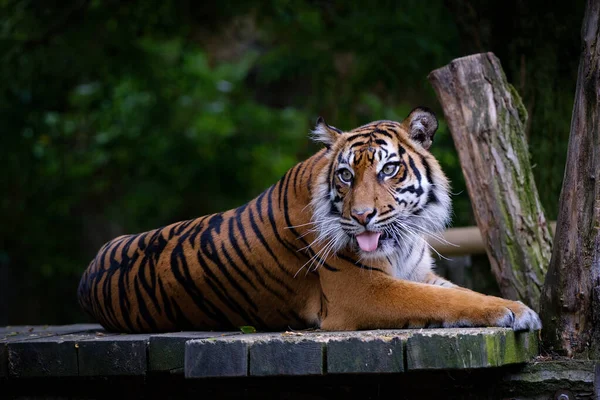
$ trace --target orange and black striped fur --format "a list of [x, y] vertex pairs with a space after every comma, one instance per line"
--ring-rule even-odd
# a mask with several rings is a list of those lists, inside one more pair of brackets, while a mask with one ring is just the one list
[[345, 133], [319, 119], [313, 135], [326, 148], [293, 167], [276, 183], [255, 199], [236, 209], [177, 223], [145, 233], [118, 237], [102, 247], [83, 275], [78, 292], [79, 301], [83, 308], [110, 331], [145, 332], [228, 329], [250, 325], [262, 330], [315, 327], [331, 330], [441, 326], [505, 326], [517, 329], [540, 329], [538, 315], [521, 303], [484, 295], [458, 287], [434, 274], [429, 249], [424, 238], [442, 230], [448, 222], [450, 209], [447, 179], [429, 150], [437, 125], [436, 117], [428, 109], [416, 108], [403, 122], [377, 121]]

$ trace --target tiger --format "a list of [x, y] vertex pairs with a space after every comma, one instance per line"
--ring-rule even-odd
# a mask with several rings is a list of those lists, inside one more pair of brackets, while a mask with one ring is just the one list
[[180, 222], [143, 233], [117, 237], [103, 246], [84, 272], [78, 288], [78, 300], [82, 308], [109, 331], [137, 333], [194, 330], [228, 330], [248, 326], [265, 331], [296, 329], [351, 330], [396, 328], [463, 327], [499, 326], [520, 330], [536, 330], [542, 328], [538, 315], [523, 303], [486, 295], [456, 285], [434, 273], [434, 261], [427, 238], [438, 235], [449, 223], [451, 211], [449, 182], [436, 159], [429, 151], [438, 127], [436, 115], [429, 108], [417, 107], [401, 122], [386, 120], [372, 122], [349, 131], [343, 131], [318, 118], [311, 137], [323, 146], [316, 154], [292, 167], [281, 179], [253, 200], [235, 209]]

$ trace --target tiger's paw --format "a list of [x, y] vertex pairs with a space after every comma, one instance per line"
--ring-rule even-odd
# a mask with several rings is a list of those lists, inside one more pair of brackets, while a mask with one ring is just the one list
[[539, 330], [542, 326], [541, 321], [537, 313], [519, 301], [511, 301], [490, 296], [486, 296], [485, 300], [478, 307], [470, 309], [466, 317], [464, 316], [458, 320], [445, 322], [443, 327], [471, 327], [478, 326], [482, 327], [486, 326], [505, 327], [510, 328], [516, 331], [533, 330]]
[[520, 301], [514, 301], [509, 303], [508, 308], [513, 315], [512, 329], [516, 331], [527, 330], [539, 330], [543, 327], [540, 319], [537, 313], [527, 306]]
[[539, 330], [542, 326], [541, 321], [537, 313], [519, 301], [511, 301], [505, 300], [503, 304], [495, 306], [493, 310], [490, 310], [491, 326], [508, 327], [516, 331], [531, 330]]

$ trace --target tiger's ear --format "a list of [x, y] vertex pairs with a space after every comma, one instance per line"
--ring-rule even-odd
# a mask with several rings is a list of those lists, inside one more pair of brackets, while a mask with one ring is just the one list
[[311, 135], [312, 139], [317, 142], [322, 143], [329, 149], [341, 135], [343, 132], [339, 129], [334, 127], [327, 124], [322, 117], [318, 117], [315, 127]]
[[418, 107], [411, 111], [407, 118], [402, 123], [409, 133], [410, 139], [420, 144], [424, 149], [428, 150], [432, 144], [434, 135], [438, 127], [438, 122], [436, 116], [429, 108], [423, 107]]

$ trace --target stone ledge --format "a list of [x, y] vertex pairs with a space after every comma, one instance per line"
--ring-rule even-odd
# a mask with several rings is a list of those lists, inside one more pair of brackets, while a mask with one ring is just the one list
[[508, 329], [494, 328], [396, 330], [382, 330], [347, 332], [327, 332], [315, 331], [245, 334], [238, 332], [189, 332], [131, 335], [107, 333], [99, 325], [80, 324], [67, 326], [45, 327], [0, 327], [0, 379], [10, 379], [52, 377], [60, 378], [138, 376], [142, 377], [148, 374], [167, 373], [192, 378], [258, 376], [309, 376], [331, 374], [384, 374], [441, 369], [455, 370], [488, 368], [526, 362], [537, 354], [537, 334], [533, 332], [515, 333]]
[[468, 369], [494, 367], [529, 361], [538, 354], [538, 343], [536, 335], [528, 332], [515, 333], [511, 330], [503, 328], [483, 328], [463, 329], [454, 328], [450, 329], [440, 329], [424, 330], [413, 335], [407, 341], [407, 368], [411, 370], [446, 369]]
[[[221, 376], [284, 376], [338, 374], [393, 373], [437, 369], [471, 369], [495, 367], [527, 362], [537, 355], [537, 336], [535, 332], [516, 333], [511, 330], [502, 328], [471, 328], [462, 329], [383, 330], [350, 332], [296, 332], [243, 335], [232, 337], [191, 340], [186, 343], [184, 374], [188, 378], [199, 378]], [[240, 367], [234, 370], [227, 363], [228, 357], [235, 357]]]

